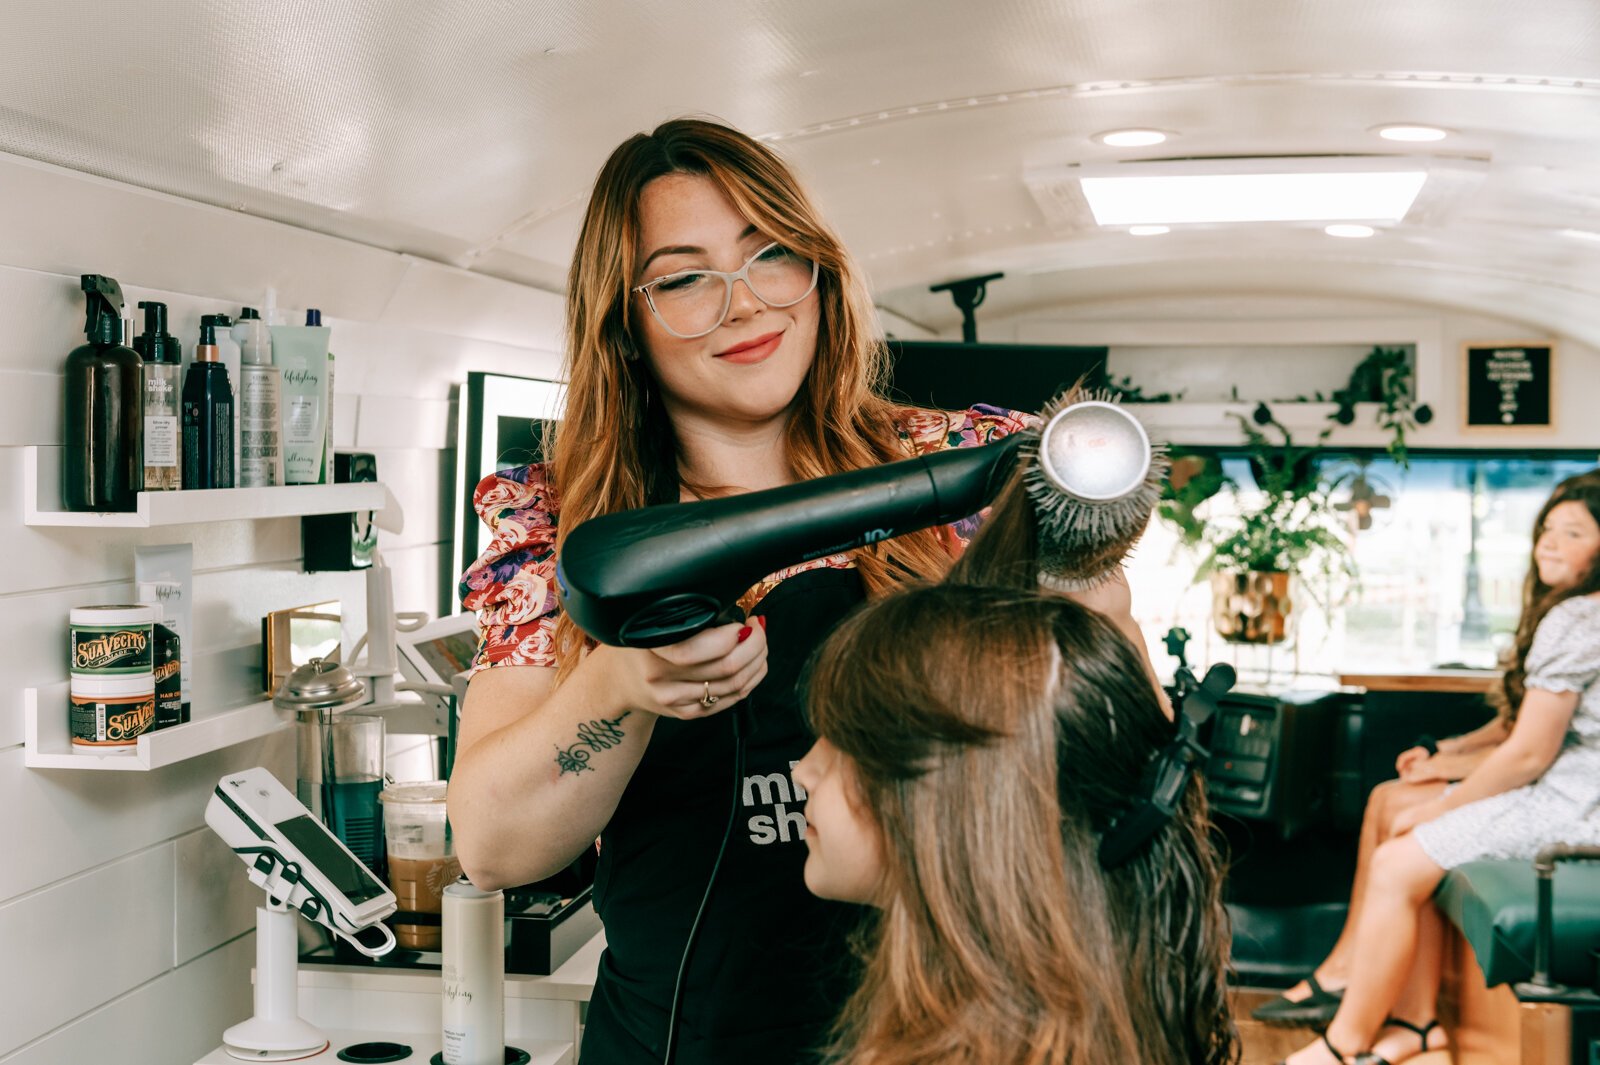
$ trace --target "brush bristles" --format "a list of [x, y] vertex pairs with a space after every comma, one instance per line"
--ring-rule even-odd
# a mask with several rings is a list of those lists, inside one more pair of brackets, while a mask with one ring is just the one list
[[1150, 461], [1144, 478], [1130, 493], [1110, 501], [1088, 501], [1072, 495], [1058, 486], [1044, 470], [1039, 453], [1043, 427], [1068, 406], [1087, 401], [1117, 402], [1110, 394], [1069, 388], [1041, 412], [1041, 428], [1029, 431], [1021, 446], [1019, 455], [1025, 469], [1024, 487], [1032, 503], [1038, 527], [1038, 545], [1041, 582], [1062, 590], [1078, 590], [1097, 586], [1110, 578], [1145, 530], [1159, 498], [1169, 463], [1164, 445], [1151, 444]]

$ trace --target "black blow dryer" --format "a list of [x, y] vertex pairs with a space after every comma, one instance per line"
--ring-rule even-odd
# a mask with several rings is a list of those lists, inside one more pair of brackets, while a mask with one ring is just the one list
[[713, 624], [739, 597], [763, 577], [785, 567], [967, 517], [990, 503], [1009, 475], [1027, 434], [1016, 434], [988, 446], [951, 450], [772, 489], [698, 502], [660, 505], [606, 515], [587, 521], [568, 534], [558, 556], [557, 583], [562, 606], [580, 628], [600, 642], [614, 646], [653, 647], [679, 642]]
[[678, 642], [727, 617], [736, 600], [763, 577], [785, 567], [971, 516], [991, 504], [1020, 461], [1026, 464], [1027, 493], [1052, 552], [1064, 559], [1103, 555], [1106, 543], [1131, 543], [1142, 530], [1156, 499], [1162, 466], [1138, 420], [1114, 404], [1099, 400], [1071, 401], [1069, 395], [1044, 412], [1041, 425], [982, 447], [955, 449], [772, 489], [705, 501], [655, 506], [593, 518], [569, 532], [558, 555], [557, 590], [564, 609], [587, 635], [610, 646], [655, 647]]

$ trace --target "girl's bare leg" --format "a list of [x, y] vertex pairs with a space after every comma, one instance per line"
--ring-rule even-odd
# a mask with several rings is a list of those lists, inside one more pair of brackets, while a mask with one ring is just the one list
[[[1357, 862], [1347, 917], [1338, 939], [1328, 955], [1314, 970], [1314, 975], [1326, 990], [1339, 990], [1348, 982], [1354, 954], [1355, 933], [1364, 903], [1372, 856], [1377, 846], [1391, 837], [1394, 818], [1403, 811], [1431, 800], [1442, 793], [1446, 785], [1442, 782], [1407, 784], [1397, 779], [1378, 784], [1371, 793], [1364, 813], [1358, 848]], [[1304, 980], [1284, 992], [1284, 997], [1299, 1002], [1310, 995], [1310, 987]]]
[[[1418, 946], [1422, 908], [1431, 908], [1431, 896], [1445, 871], [1425, 855], [1413, 837], [1405, 836], [1383, 843], [1373, 855], [1364, 908], [1355, 933], [1359, 967], [1354, 969], [1341, 1006], [1327, 1030], [1328, 1041], [1347, 1056], [1369, 1050], [1383, 1028], [1384, 1020], [1401, 1000]], [[1290, 1065], [1334, 1065], [1334, 1058], [1320, 1039], [1288, 1059]]]

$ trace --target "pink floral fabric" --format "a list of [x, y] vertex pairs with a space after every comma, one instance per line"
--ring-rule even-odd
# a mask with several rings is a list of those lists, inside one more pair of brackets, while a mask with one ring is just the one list
[[[542, 463], [502, 470], [483, 479], [474, 492], [474, 508], [493, 533], [489, 546], [460, 579], [462, 607], [478, 611], [480, 639], [472, 671], [504, 665], [555, 666], [553, 630], [560, 609], [555, 588], [555, 543], [559, 505]], [[899, 432], [915, 454], [987, 444], [1034, 423], [1032, 415], [986, 406], [951, 412], [904, 407], [897, 415]], [[854, 567], [850, 554], [836, 554], [794, 565], [767, 576], [758, 584], [754, 598], [757, 602], [784, 579], [809, 569]], [[974, 535], [982, 516], [974, 516], [948, 527], [961, 547]]]

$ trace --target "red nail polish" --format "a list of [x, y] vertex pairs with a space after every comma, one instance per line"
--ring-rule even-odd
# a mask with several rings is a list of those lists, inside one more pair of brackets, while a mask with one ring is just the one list
[[736, 642], [741, 643], [749, 637], [754, 630], [748, 625], [742, 627], [738, 632]]
[[763, 616], [756, 616], [755, 621], [760, 624], [761, 627], [764, 633], [767, 628], [767, 619]]

